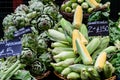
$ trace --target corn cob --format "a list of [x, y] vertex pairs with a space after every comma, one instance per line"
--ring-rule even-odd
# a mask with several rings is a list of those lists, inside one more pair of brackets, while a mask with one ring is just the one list
[[100, 46], [97, 48], [101, 48], [105, 49], [108, 45], [110, 40], [109, 36], [105, 36], [107, 37], [102, 37], [101, 40]]
[[71, 71], [72, 70], [68, 67], [66, 67], [66, 69], [65, 67], [61, 73], [62, 76], [67, 76]]
[[110, 78], [114, 72], [115, 70], [115, 69], [112, 65], [112, 64], [107, 61], [106, 62], [104, 66], [104, 74], [106, 79]]
[[83, 64], [72, 64], [74, 65], [70, 65], [69, 67], [72, 71], [80, 73], [82, 69], [83, 68], [87, 69], [89, 67], [94, 67], [92, 66], [88, 66], [87, 64], [87, 66]]
[[88, 71], [90, 75], [90, 79], [93, 80], [101, 80], [100, 77], [100, 76], [98, 72], [95, 68], [91, 67], [89, 67], [87, 71]]
[[88, 41], [88, 30], [86, 25], [84, 24], [82, 24], [79, 30], [84, 36]]
[[82, 44], [87, 44], [88, 42], [82, 34], [81, 32], [78, 31], [80, 30], [74, 29], [72, 33], [72, 39], [73, 49], [75, 53], [77, 50], [76, 46], [76, 42], [75, 42], [77, 38], [82, 42], [84, 43]]
[[108, 46], [110, 40], [108, 36], [106, 37], [104, 37], [99, 40], [101, 40], [100, 44], [97, 49], [92, 55], [92, 56], [93, 62], [101, 52], [102, 51]]
[[63, 67], [67, 67], [73, 64], [74, 64], [74, 62], [75, 58], [70, 58], [66, 59], [66, 60], [55, 63], [51, 63], [51, 65], [58, 67], [61, 67], [59, 66]]
[[104, 67], [106, 61], [107, 53], [105, 52], [101, 52], [98, 56], [94, 65], [94, 66], [98, 71], [102, 71]]
[[69, 46], [61, 42], [58, 41], [53, 43], [52, 42], [51, 47], [69, 47]]
[[62, 33], [64, 33], [64, 30], [62, 28], [58, 28], [58, 31]]
[[55, 55], [56, 55], [62, 52], [63, 51], [73, 51], [73, 49], [72, 48], [64, 47], [56, 47], [52, 50], [52, 54]]
[[72, 71], [80, 73], [82, 68], [84, 67], [85, 69], [86, 66], [82, 64], [72, 64], [74, 65], [70, 65], [69, 67]]
[[67, 79], [71, 80], [75, 80], [80, 79], [80, 75], [79, 74], [75, 72], [72, 72], [67, 75]]
[[[49, 29], [48, 32], [49, 36], [55, 41], [67, 41], [67, 40], [64, 34], [58, 31], [53, 29]], [[58, 37], [58, 35], [59, 35], [59, 36]]]
[[89, 74], [85, 68], [82, 68], [80, 75], [81, 75], [81, 79], [84, 80], [89, 80]]
[[110, 46], [106, 48], [101, 52], [106, 52], [107, 54], [113, 52], [115, 52], [117, 48], [114, 46]]
[[67, 40], [68, 43], [69, 41], [69, 44], [72, 44], [72, 40], [71, 36], [69, 36], [66, 32], [64, 33]]
[[81, 32], [79, 32], [81, 43], [82, 41], [84, 45], [88, 44], [88, 41], [87, 40]]
[[77, 39], [76, 42], [77, 50], [82, 59], [83, 63], [86, 64], [92, 64], [93, 62], [91, 57], [86, 47], [85, 48], [85, 44], [84, 46], [83, 43], [78, 40], [80, 39]]
[[83, 11], [81, 6], [79, 4], [76, 8], [74, 15], [73, 24], [75, 28], [79, 29], [80, 25], [81, 27], [83, 16]]
[[97, 0], [86, 0], [86, 1], [92, 8], [96, 8], [100, 7], [100, 4], [95, 1]]
[[70, 58], [75, 58], [76, 54], [75, 56], [74, 52], [70, 51], [63, 51], [57, 55], [53, 56], [54, 59], [58, 59], [63, 60]]
[[63, 30], [67, 32], [67, 33], [70, 37], [72, 34], [72, 24], [68, 21], [63, 18], [60, 20], [60, 25], [62, 26]]
[[72, 33], [72, 44], [74, 52], [78, 51], [77, 50], [76, 46], [76, 42], [75, 42], [77, 38], [80, 40], [79, 30], [75, 29], [74, 29]]
[[55, 59], [53, 60], [57, 63], [61, 61], [61, 59]]
[[51, 63], [50, 64], [54, 69], [54, 71], [58, 72], [56, 73], [61, 73], [64, 69], [64, 67], [60, 66], [57, 67], [53, 65], [55, 64]]
[[86, 48], [87, 48], [88, 52], [91, 54], [97, 49], [100, 43], [100, 39], [97, 37], [95, 38], [93, 38], [89, 43]]

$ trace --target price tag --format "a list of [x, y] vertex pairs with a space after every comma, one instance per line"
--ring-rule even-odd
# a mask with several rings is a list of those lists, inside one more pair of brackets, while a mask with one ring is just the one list
[[15, 40], [2, 41], [0, 43], [0, 58], [6, 57], [19, 55], [21, 53], [22, 49], [22, 44], [20, 39], [13, 39]]
[[24, 27], [20, 29], [19, 30], [14, 32], [14, 37], [20, 37], [24, 34], [29, 33], [33, 32], [32, 31], [30, 27]]
[[97, 21], [93, 22], [89, 22], [88, 25], [88, 35], [91, 36], [108, 36], [109, 35], [109, 31], [108, 26], [109, 28], [108, 23], [108, 21]]

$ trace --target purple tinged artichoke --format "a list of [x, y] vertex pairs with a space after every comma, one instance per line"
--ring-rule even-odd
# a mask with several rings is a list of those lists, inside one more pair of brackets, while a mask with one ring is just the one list
[[33, 2], [33, 3], [29, 5], [29, 10], [30, 12], [35, 11], [39, 12], [41, 14], [43, 10], [44, 6], [42, 2], [35, 1], [37, 2]]
[[22, 4], [16, 8], [14, 13], [21, 13], [25, 14], [29, 12], [28, 6], [24, 5], [26, 4]]
[[18, 13], [14, 15], [12, 19], [13, 19], [13, 23], [15, 27], [16, 26], [17, 29], [19, 29], [23, 27], [25, 27], [29, 25], [30, 25], [30, 19], [27, 18], [26, 14]]
[[37, 26], [34, 27], [40, 32], [42, 32], [49, 29], [53, 27], [54, 23], [52, 19], [47, 15], [41, 15], [37, 20]]

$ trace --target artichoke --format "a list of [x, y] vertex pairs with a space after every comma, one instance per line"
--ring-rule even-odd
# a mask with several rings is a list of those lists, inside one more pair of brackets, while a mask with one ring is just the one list
[[56, 1], [54, 0], [38, 0], [41, 1], [45, 4], [50, 4], [50, 2]]
[[30, 23], [33, 27], [36, 27], [37, 25], [37, 19], [35, 18], [31, 20]]
[[45, 4], [50, 4], [48, 3], [55, 1], [53, 0], [33, 0], [29, 1], [29, 4], [31, 4], [38, 1], [39, 2], [41, 2]]
[[30, 34], [24, 34], [22, 38], [22, 44], [23, 48], [29, 48], [35, 53], [37, 53], [38, 43], [36, 42], [38, 42], [36, 38], [37, 36], [37, 35], [33, 33], [28, 33]]
[[48, 49], [46, 47], [47, 45], [44, 40], [45, 39], [38, 39], [39, 35], [33, 32], [34, 33], [25, 34], [23, 35], [22, 40], [22, 44], [23, 48], [29, 48], [35, 53], [38, 55], [39, 55], [46, 51]]
[[40, 0], [31, 0], [27, 2], [29, 3], [29, 5], [33, 4], [34, 2], [38, 2]]
[[20, 59], [21, 63], [28, 65], [30, 65], [36, 58], [36, 56], [34, 52], [28, 48], [23, 48], [22, 52], [19, 59]]
[[[44, 48], [46, 48], [50, 47], [52, 42], [48, 37], [47, 32], [44, 32], [40, 34], [38, 38], [38, 42], [41, 47], [43, 45]], [[41, 43], [42, 41], [42, 45]], [[44, 41], [43, 42], [43, 40], [44, 40]]]
[[24, 5], [26, 4], [22, 4], [15, 9], [15, 13], [21, 13], [25, 14], [29, 12], [28, 6]]
[[55, 5], [51, 5], [53, 4], [49, 5], [46, 5], [43, 12], [44, 14], [48, 14], [53, 20], [58, 20], [56, 19], [59, 11], [58, 10]]
[[38, 44], [40, 47], [44, 49], [45, 48], [47, 48], [47, 45], [44, 39], [40, 39], [39, 41], [38, 39]]
[[5, 29], [6, 29], [10, 26], [13, 26], [13, 19], [12, 21], [14, 14], [8, 14], [3, 20], [2, 24], [4, 28]]
[[4, 30], [4, 38], [7, 39], [13, 39], [14, 37], [14, 33], [17, 29], [16, 30], [15, 26], [9, 26], [8, 29]]
[[38, 46], [39, 46], [43, 49], [44, 49], [46, 53], [48, 47], [47, 40], [48, 40], [47, 36], [45, 32], [41, 33], [38, 37]]
[[43, 53], [40, 57], [39, 55], [39, 60], [43, 63], [44, 63], [48, 70], [49, 69], [50, 69], [51, 66], [50, 63], [52, 60], [52, 55], [51, 57], [50, 53]]
[[35, 11], [39, 12], [39, 14], [41, 14], [43, 10], [44, 6], [42, 2], [39, 2], [38, 1], [31, 3], [29, 6], [29, 10], [30, 12]]
[[41, 15], [37, 20], [37, 26], [34, 27], [40, 32], [40, 33], [46, 30], [48, 30], [48, 29], [53, 27], [54, 23], [54, 21], [47, 15]]
[[47, 69], [44, 63], [43, 63], [38, 60], [34, 61], [31, 65], [30, 73], [35, 76], [42, 75], [40, 74], [44, 73]]
[[17, 29], [19, 29], [26, 26], [30, 25], [30, 21], [27, 17], [26, 15], [27, 14], [17, 13], [13, 16], [13, 21], [14, 27], [15, 25]]

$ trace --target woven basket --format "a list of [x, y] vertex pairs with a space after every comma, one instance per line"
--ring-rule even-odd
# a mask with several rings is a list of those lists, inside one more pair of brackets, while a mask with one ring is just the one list
[[50, 75], [51, 71], [48, 71], [44, 73], [39, 76], [34, 77], [37, 79], [35, 80], [44, 80], [44, 78], [48, 77]]
[[107, 79], [104, 80], [116, 80], [116, 76], [113, 76]]
[[[67, 80], [67, 79], [56, 72], [54, 70], [54, 74], [59, 78], [62, 80]], [[107, 79], [104, 80], [117, 80], [117, 77], [115, 76], [113, 76]]]
[[[60, 12], [65, 19], [71, 22], [73, 21], [73, 19], [74, 13], [68, 13], [60, 10]], [[105, 11], [107, 7], [105, 6], [101, 6], [103, 7], [96, 8], [92, 11], [94, 12], [99, 11]], [[86, 23], [88, 18], [90, 14], [91, 13], [86, 13], [84, 14], [83, 15], [83, 23]], [[65, 1], [61, 4], [64, 4], [68, 1], [70, 0], [63, 0]]]
[[59, 78], [62, 80], [67, 80], [67, 79], [56, 72], [54, 70], [54, 74]]

